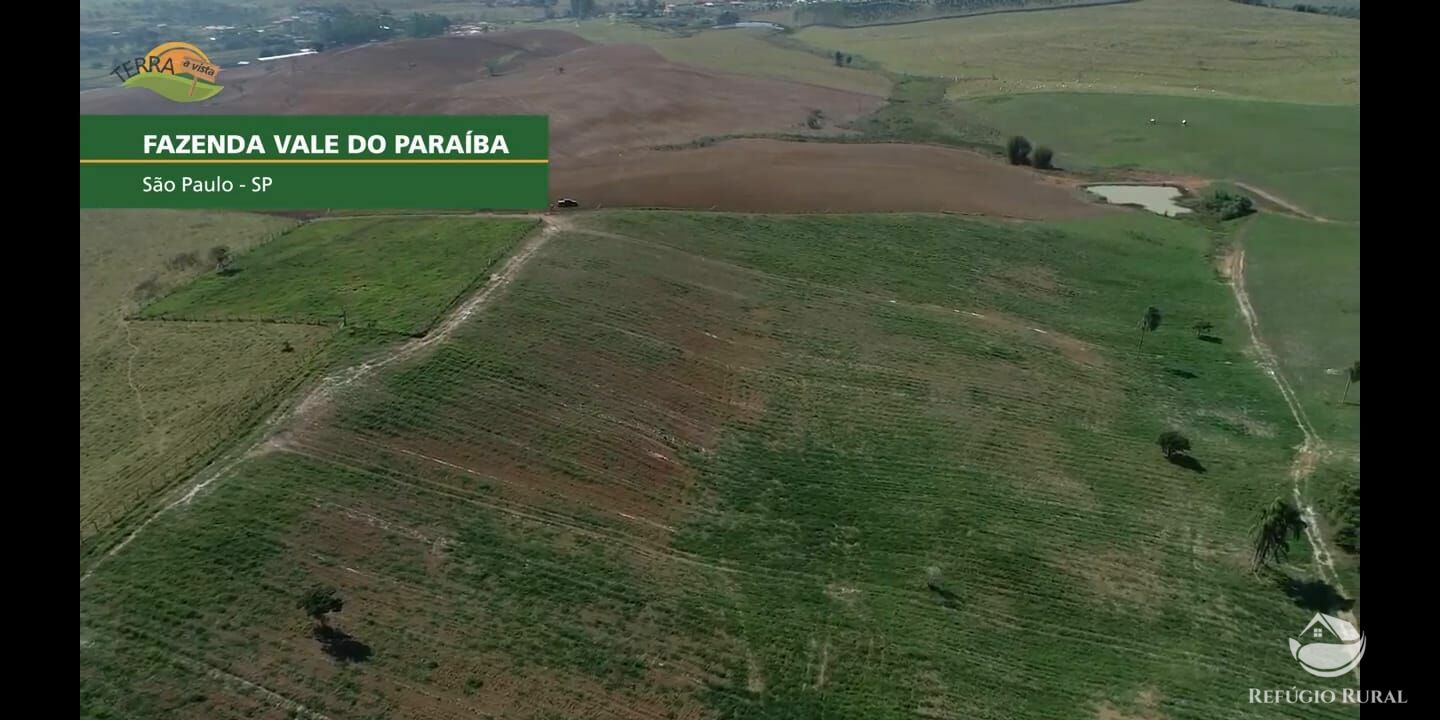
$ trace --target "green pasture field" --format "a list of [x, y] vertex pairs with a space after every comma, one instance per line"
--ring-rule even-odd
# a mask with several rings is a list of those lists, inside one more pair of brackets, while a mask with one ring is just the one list
[[1070, 169], [1124, 167], [1239, 181], [1261, 188], [1317, 216], [1341, 220], [1360, 219], [1360, 107], [1302, 105], [1282, 103], [1128, 94], [1042, 93], [960, 100], [957, 114], [1000, 130], [1004, 136], [1019, 134], [1055, 150], [1057, 165]]
[[235, 259], [230, 274], [211, 273], [143, 308], [143, 318], [206, 320], [248, 319], [338, 325], [343, 314], [348, 325], [406, 334], [422, 335], [460, 295], [483, 279], [489, 268], [535, 225], [534, 219], [500, 220], [465, 218], [363, 218], [317, 221]]
[[1247, 289], [1261, 322], [1261, 332], [1276, 355], [1317, 433], [1328, 443], [1358, 452], [1359, 443], [1361, 387], [1357, 384], [1350, 389], [1348, 404], [1340, 404], [1346, 386], [1343, 370], [1360, 357], [1360, 230], [1358, 225], [1312, 222], [1265, 213], [1256, 218], [1244, 231]]
[[934, 78], [906, 77], [896, 82], [884, 106], [875, 112], [852, 122], [848, 127], [858, 132], [866, 139], [961, 146], [1001, 154], [1007, 137], [968, 109], [946, 99], [944, 81]]
[[891, 80], [881, 73], [857, 67], [840, 67], [817, 51], [785, 47], [766, 37], [774, 34], [772, 30], [743, 28], [705, 31], [686, 36], [629, 23], [616, 23], [595, 20], [580, 22], [556, 22], [545, 26], [577, 34], [597, 44], [640, 44], [650, 46], [670, 61], [731, 73], [790, 81], [881, 96], [889, 95]]
[[[184, 252], [204, 253], [213, 243], [225, 243], [240, 252], [294, 225], [292, 220], [236, 213], [89, 210], [80, 212], [80, 442], [80, 520], [82, 536], [92, 535], [116, 523], [194, 470], [248, 420], [248, 412], [274, 402], [320, 340], [312, 328], [259, 327], [238, 324], [219, 332], [177, 324], [161, 326], [124, 320], [145, 297], [136, 288], [151, 287], [156, 293], [185, 283], [204, 269], [173, 266], [167, 261]], [[295, 351], [281, 356], [279, 346], [288, 339]]]
[[[962, 718], [1151, 717], [1289, 717], [1289, 707], [1246, 704], [1248, 689], [1309, 683], [1283, 643], [1311, 617], [1276, 576], [1250, 572], [1247, 527], [1260, 504], [1289, 491], [1286, 471], [1299, 435], [1277, 391], [1246, 354], [1246, 332], [1229, 290], [1214, 271], [1217, 237], [1196, 225], [1132, 212], [1067, 223], [1006, 223], [930, 215], [788, 216], [612, 212], [573, 217], [494, 302], [436, 349], [352, 387], [324, 419], [293, 430], [281, 446], [157, 521], [81, 585], [81, 717], [236, 717], [265, 712], [355, 718], [435, 716], [498, 717]], [[346, 602], [320, 643], [294, 597], [313, 582], [336, 585]], [[1164, 460], [1154, 438], [1174, 427], [1195, 443], [1190, 468]], [[1139, 347], [1137, 324], [1149, 304], [1163, 308], [1165, 323]], [[1309, 578], [1309, 553], [1302, 545], [1283, 572], [1296, 581]], [[1220, 343], [1199, 341], [1188, 328], [1197, 318], [1214, 322]], [[1309, 707], [1312, 717], [1355, 718], [1357, 707]], [[260, 283], [283, 268], [256, 263], [244, 269]]]
[[1227, 97], [1355, 106], [1360, 98], [1360, 25], [1354, 20], [1245, 5], [1225, 0], [1147, 0], [1126, 4], [1025, 13], [1006, 13], [908, 24], [847, 29], [812, 27], [796, 32], [796, 38], [816, 48], [859, 54], [893, 72], [951, 78], [953, 97], [973, 97], [1035, 92], [1153, 93], [1200, 97]]
[[[1360, 358], [1360, 230], [1358, 224], [1319, 223], [1265, 213], [1251, 221], [1243, 230], [1247, 289], [1261, 323], [1260, 332], [1277, 358], [1308, 419], [1325, 446], [1320, 465], [1306, 482], [1306, 494], [1320, 514], [1322, 529], [1329, 536], [1334, 530], [1334, 507], [1340, 482], [1347, 476], [1360, 476], [1360, 406], [1362, 382], [1352, 385], [1345, 403], [1346, 368]], [[1332, 540], [1332, 550], [1338, 574], [1348, 590], [1360, 587], [1359, 557], [1344, 551]]]

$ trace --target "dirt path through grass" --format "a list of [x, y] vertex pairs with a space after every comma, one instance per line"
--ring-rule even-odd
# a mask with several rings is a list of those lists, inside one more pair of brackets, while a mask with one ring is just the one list
[[[1246, 322], [1261, 368], [1277, 385], [1304, 437], [1289, 470], [1293, 498], [1306, 520], [1306, 534], [1315, 555], [1316, 565], [1324, 581], [1331, 583], [1341, 595], [1349, 596], [1339, 579], [1331, 552], [1317, 525], [1316, 514], [1313, 507], [1305, 501], [1301, 489], [1306, 480], [1314, 470], [1325, 450], [1324, 442], [1315, 431], [1289, 382], [1282, 373], [1277, 357], [1260, 336], [1258, 316], [1251, 303], [1245, 286], [1243, 239], [1253, 219], [1247, 221], [1236, 233], [1234, 247], [1225, 262], [1232, 290]], [[1349, 612], [1343, 612], [1347, 619], [1353, 621]]]
[[1325, 217], [1312, 214], [1282, 198], [1254, 186], [1242, 182], [1231, 180], [1230, 182], [1240, 188], [1258, 195], [1266, 200], [1279, 206], [1296, 215], [1308, 220], [1324, 223], [1331, 223], [1336, 221]]
[[82, 585], [105, 560], [121, 551], [156, 519], [176, 506], [188, 504], [205, 488], [227, 475], [243, 461], [282, 445], [279, 435], [283, 427], [292, 422], [306, 419], [326, 407], [338, 391], [368, 376], [380, 368], [411, 357], [449, 337], [454, 331], [507, 287], [528, 261], [558, 232], [569, 227], [568, 218], [547, 215], [541, 217], [542, 227], [524, 240], [516, 250], [480, 289], [460, 304], [440, 323], [425, 336], [408, 341], [378, 357], [324, 377], [296, 404], [277, 413], [264, 423], [261, 439], [242, 450], [232, 453], [228, 459], [201, 471], [178, 499], [160, 508], [96, 561], [80, 578]]

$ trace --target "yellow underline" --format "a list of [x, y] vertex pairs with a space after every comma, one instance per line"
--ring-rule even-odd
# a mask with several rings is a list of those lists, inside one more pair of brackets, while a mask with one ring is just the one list
[[278, 164], [472, 164], [548, 164], [548, 159], [193, 159], [155, 158], [153, 159], [79, 159], [81, 165], [174, 165], [197, 164], [209, 165], [220, 164], [271, 165]]

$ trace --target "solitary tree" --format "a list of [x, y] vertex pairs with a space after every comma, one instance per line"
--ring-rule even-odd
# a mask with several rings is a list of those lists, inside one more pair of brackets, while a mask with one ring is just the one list
[[1348, 393], [1352, 384], [1360, 382], [1360, 361], [1356, 360], [1350, 367], [1346, 369], [1347, 382], [1344, 394], [1342, 398], [1342, 403], [1348, 402]]
[[926, 571], [927, 579], [926, 583], [928, 588], [935, 591], [941, 591], [944, 587], [944, 580], [942, 572], [937, 566], [929, 566]]
[[1157, 442], [1164, 455], [1169, 458], [1179, 454], [1188, 452], [1191, 448], [1190, 440], [1178, 432], [1172, 430], [1164, 432], [1160, 435]]
[[1028, 139], [1022, 136], [1014, 136], [1009, 139], [1006, 148], [1006, 153], [1009, 160], [1012, 165], [1026, 165], [1030, 164], [1029, 154], [1032, 147]]
[[1053, 169], [1053, 152], [1050, 148], [1043, 146], [1035, 148], [1034, 155], [1034, 166], [1039, 169]]
[[344, 601], [339, 597], [335, 588], [324, 586], [314, 586], [298, 599], [297, 606], [322, 626], [327, 626], [327, 614], [341, 611]]
[[1139, 347], [1143, 349], [1143, 342], [1147, 334], [1156, 330], [1160, 326], [1162, 318], [1161, 311], [1154, 306], [1150, 306], [1143, 317], [1140, 326], [1140, 338]]
[[1204, 335], [1208, 335], [1214, 327], [1212, 323], [1207, 321], [1202, 320], [1194, 323], [1193, 328], [1196, 332], [1196, 336], [1200, 337]]
[[836, 66], [843, 66], [844, 54], [838, 50], [834, 52], [834, 61]]
[[226, 245], [214, 246], [210, 251], [210, 259], [215, 265], [217, 273], [225, 273], [229, 268], [232, 261], [232, 257], [229, 249]]
[[845, 65], [847, 66], [851, 65], [853, 59], [851, 55], [847, 54], [846, 56], [845, 54]]
[[1261, 510], [1254, 529], [1254, 547], [1253, 563], [1256, 570], [1268, 563], [1282, 563], [1288, 555], [1290, 541], [1299, 539], [1307, 525], [1296, 505], [1277, 497], [1272, 503]]

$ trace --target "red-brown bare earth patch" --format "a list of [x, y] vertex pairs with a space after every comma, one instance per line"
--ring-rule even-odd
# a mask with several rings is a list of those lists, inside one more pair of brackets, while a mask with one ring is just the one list
[[552, 193], [578, 198], [585, 207], [632, 206], [766, 212], [846, 212], [947, 211], [1030, 219], [1086, 217], [1114, 211], [1081, 199], [1076, 192], [1029, 170], [1009, 167], [972, 151], [923, 145], [798, 142], [745, 138], [694, 149], [627, 152], [622, 156], [591, 158], [552, 166]]
[[[725, 74], [668, 62], [652, 49], [640, 46], [593, 46], [572, 34], [556, 31], [524, 31], [480, 37], [449, 37], [365, 46], [225, 73], [226, 90], [206, 103], [176, 104], [149, 93], [120, 87], [81, 94], [81, 114], [340, 114], [547, 115], [550, 119], [550, 155], [559, 167], [572, 158], [587, 156], [611, 158], [621, 151], [732, 133], [801, 132], [812, 109], [822, 111], [832, 127], [880, 107], [880, 97], [781, 81]], [[486, 64], [502, 62], [494, 77]]]

